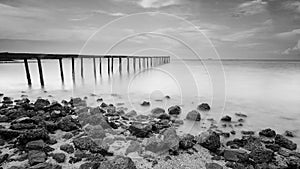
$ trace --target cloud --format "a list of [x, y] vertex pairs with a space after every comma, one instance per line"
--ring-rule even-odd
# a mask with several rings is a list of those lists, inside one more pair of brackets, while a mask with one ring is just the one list
[[298, 42], [294, 47], [286, 49], [282, 54], [288, 55], [295, 54], [300, 54], [300, 40], [298, 40]]
[[139, 3], [137, 4], [144, 8], [158, 8], [165, 7], [173, 5], [179, 4], [179, 0], [140, 0], [136, 3]]
[[289, 10], [293, 10], [295, 12], [300, 13], [300, 2], [298, 1], [293, 2], [289, 1], [285, 3], [284, 6], [285, 8]]
[[295, 36], [300, 35], [300, 29], [296, 29], [288, 32], [284, 32], [276, 34], [276, 37], [283, 39], [288, 39], [295, 38]]
[[233, 14], [232, 16], [236, 17], [245, 16], [253, 15], [261, 13], [267, 10], [266, 9], [267, 2], [265, 2], [261, 0], [254, 0], [252, 1], [246, 2], [239, 5], [236, 10]]

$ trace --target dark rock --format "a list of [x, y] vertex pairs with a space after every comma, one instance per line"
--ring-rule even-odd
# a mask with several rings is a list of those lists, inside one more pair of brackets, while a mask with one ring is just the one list
[[295, 135], [292, 131], [288, 131], [288, 130], [284, 132], [284, 135], [288, 137], [295, 137]]
[[171, 115], [179, 115], [181, 112], [181, 108], [179, 106], [175, 105], [176, 106], [172, 106], [168, 108], [168, 113]]
[[210, 106], [206, 103], [201, 103], [203, 104], [198, 105], [197, 109], [203, 111], [209, 111], [210, 110]]
[[253, 131], [247, 131], [243, 130], [240, 132], [244, 135], [254, 135], [256, 133]]
[[70, 131], [79, 129], [81, 126], [78, 120], [77, 119], [73, 119], [72, 116], [65, 116], [67, 117], [63, 117], [58, 123], [58, 126], [61, 130], [66, 131]]
[[231, 117], [227, 115], [223, 117], [222, 116], [221, 121], [227, 122], [231, 122]]
[[197, 142], [197, 143], [211, 151], [214, 152], [218, 149], [219, 149], [221, 145], [220, 138], [220, 136], [215, 132], [212, 131], [208, 132], [204, 132], [197, 136], [195, 139]]
[[62, 138], [67, 140], [72, 138], [73, 136], [73, 134], [69, 132], [65, 133], [62, 137]]
[[141, 104], [141, 106], [150, 106], [150, 102], [147, 101], [143, 101]]
[[[110, 162], [112, 166], [112, 168], [107, 168], [110, 169], [136, 169], [136, 167], [134, 163], [131, 159], [132, 158], [120, 156], [117, 156], [111, 161]], [[105, 169], [103, 168], [105, 167], [101, 168], [99, 169]]]
[[26, 144], [26, 148], [30, 150], [42, 150], [47, 146], [43, 140], [34, 140], [36, 141], [31, 141]]
[[230, 133], [228, 132], [221, 132], [220, 135], [226, 138], [230, 137]]
[[249, 155], [250, 155], [251, 159], [253, 159], [255, 163], [266, 163], [272, 160], [274, 154], [272, 150], [263, 148], [262, 147], [258, 147], [258, 148], [253, 149]]
[[65, 162], [66, 156], [64, 153], [56, 153], [52, 154], [52, 157], [56, 162], [61, 163]]
[[70, 104], [74, 106], [75, 107], [86, 107], [87, 105], [86, 101], [81, 99], [82, 98], [73, 98], [70, 100]]
[[131, 110], [131, 111], [125, 114], [125, 116], [130, 118], [133, 117], [137, 116], [137, 112], [135, 110]]
[[17, 130], [22, 130], [31, 129], [35, 129], [37, 126], [35, 124], [31, 123], [14, 123], [16, 124], [12, 124], [10, 127], [10, 129]]
[[235, 113], [236, 116], [246, 118], [248, 116], [242, 113]]
[[104, 103], [101, 103], [100, 107], [103, 108], [105, 108], [109, 106], [107, 104], [103, 102]]
[[0, 135], [3, 139], [10, 140], [19, 136], [20, 135], [24, 133], [23, 131], [19, 131], [8, 129], [0, 129]]
[[45, 129], [41, 128], [42, 129], [36, 129], [28, 130], [24, 133], [22, 134], [18, 137], [18, 141], [20, 145], [25, 145], [29, 142], [31, 141], [38, 140], [48, 141], [50, 138], [47, 131]]
[[171, 117], [169, 117], [171, 116], [165, 113], [163, 113], [161, 114], [156, 118], [164, 120], [170, 120]]
[[46, 106], [50, 105], [50, 102], [48, 100], [44, 99], [37, 99], [35, 103], [34, 104], [35, 109], [40, 110], [44, 109]]
[[241, 118], [237, 120], [239, 121], [237, 122], [242, 122], [240, 123], [245, 122], [245, 120]]
[[206, 163], [205, 165], [206, 169], [222, 169], [224, 168], [220, 165], [216, 163]]
[[68, 153], [69, 154], [70, 154], [74, 153], [74, 149], [72, 145], [68, 144], [64, 144], [60, 146], [60, 150], [61, 150]]
[[9, 118], [5, 115], [0, 115], [0, 122], [8, 122], [9, 120]]
[[297, 144], [288, 139], [281, 135], [277, 134], [275, 137], [275, 143], [281, 146], [282, 147], [286, 148], [290, 150], [296, 150], [297, 148]]
[[39, 163], [43, 163], [45, 162], [47, 158], [46, 154], [42, 151], [34, 150], [30, 151], [29, 150], [28, 157], [28, 161], [31, 166], [34, 165], [38, 164]]
[[267, 129], [265, 129], [259, 132], [259, 135], [267, 137], [275, 137], [276, 136], [276, 132], [273, 130], [269, 128]]
[[226, 161], [241, 162], [243, 162], [248, 161], [249, 157], [249, 156], [245, 150], [237, 149], [225, 149], [224, 152], [224, 157]]
[[270, 149], [275, 152], [279, 151], [280, 147], [278, 144], [265, 144], [265, 147], [269, 149]]
[[159, 107], [152, 109], [151, 112], [152, 116], [157, 117], [162, 114], [165, 113], [165, 110], [161, 108], [157, 108]]
[[82, 160], [82, 158], [74, 157], [70, 156], [69, 161], [70, 164], [73, 164], [78, 162]]
[[187, 134], [183, 136], [180, 140], [179, 144], [179, 148], [180, 148], [184, 150], [185, 150], [189, 149], [193, 147], [195, 143], [194, 140], [194, 136], [189, 134]]
[[3, 97], [3, 99], [2, 103], [5, 104], [13, 104], [12, 98], [10, 97]]
[[170, 99], [171, 97], [167, 95], [165, 97], [166, 99]]
[[40, 163], [30, 167], [27, 169], [62, 169], [62, 166], [55, 164], [48, 163], [44, 162], [45, 163]]
[[8, 159], [9, 155], [10, 154], [2, 154], [4, 155], [0, 155], [0, 165]]
[[85, 126], [87, 124], [93, 125], [93, 126], [97, 125], [101, 125], [103, 129], [111, 129], [111, 127], [108, 123], [105, 117], [101, 114], [97, 114], [90, 116], [91, 115], [83, 116], [79, 116], [78, 118], [82, 126]]
[[287, 149], [283, 148], [280, 148], [278, 152], [277, 153], [282, 156], [287, 157], [289, 157], [291, 153], [291, 151]]
[[152, 125], [148, 124], [144, 124], [136, 123], [137, 124], [132, 124], [129, 128], [129, 130], [132, 134], [133, 135], [137, 137], [143, 138], [145, 137], [149, 137], [149, 134], [153, 133], [152, 132]]
[[193, 110], [189, 112], [188, 113], [186, 117], [187, 120], [198, 121], [199, 121], [201, 120], [201, 116], [199, 112], [195, 110]]

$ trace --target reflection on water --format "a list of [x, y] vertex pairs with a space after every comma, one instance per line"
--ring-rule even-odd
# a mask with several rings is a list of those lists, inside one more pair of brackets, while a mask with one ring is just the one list
[[[85, 59], [84, 66], [83, 79], [81, 76], [80, 64], [79, 60], [75, 60], [74, 84], [72, 80], [71, 60], [63, 59], [64, 77], [64, 84], [62, 85], [58, 61], [47, 60], [42, 62], [44, 75], [45, 86], [44, 90], [40, 88], [38, 69], [36, 63], [29, 63], [31, 74], [32, 84], [31, 89], [27, 87], [27, 82], [23, 64], [18, 63], [0, 64], [0, 73], [1, 81], [0, 86], [1, 92], [16, 98], [23, 94], [25, 94], [32, 98], [41, 96], [59, 100], [75, 96], [88, 96], [88, 102], [92, 105], [96, 105], [97, 98], [104, 98], [106, 102], [119, 103], [124, 103], [129, 110], [134, 109], [141, 113], [149, 113], [150, 109], [157, 106], [167, 108], [171, 105], [177, 104], [182, 106], [183, 110], [181, 117], [184, 119], [187, 112], [195, 108], [201, 102], [212, 102], [214, 94], [224, 87], [223, 83], [212, 84], [212, 78], [217, 77], [222, 75], [206, 70], [214, 70], [220, 66], [213, 61], [206, 61], [204, 66], [198, 61], [173, 61], [169, 64], [164, 65], [147, 69], [142, 69], [146, 64], [141, 63], [141, 70], [137, 59], [135, 69], [131, 63], [128, 71], [126, 60], [123, 61], [122, 68], [118, 67], [119, 60], [114, 59], [115, 66], [113, 71], [108, 74], [107, 60], [102, 59], [102, 71], [100, 74], [99, 59], [95, 63], [96, 70], [94, 70], [94, 64], [92, 59]], [[226, 83], [226, 103], [224, 108], [222, 104], [213, 106], [210, 112], [202, 113], [203, 119], [212, 117], [218, 119], [223, 114], [227, 114], [232, 115], [234, 121], [238, 119], [233, 114], [237, 112], [242, 112], [248, 115], [244, 128], [257, 130], [260, 128], [270, 127], [282, 132], [287, 129], [295, 131], [300, 137], [300, 120], [299, 116], [300, 110], [300, 62], [276, 61], [223, 61]], [[183, 131], [199, 132], [203, 122], [191, 124], [187, 122], [182, 128]], [[151, 107], [142, 107], [139, 105], [142, 100], [151, 100]], [[165, 94], [171, 96], [171, 99], [164, 99]], [[300, 144], [299, 136], [294, 140]]]

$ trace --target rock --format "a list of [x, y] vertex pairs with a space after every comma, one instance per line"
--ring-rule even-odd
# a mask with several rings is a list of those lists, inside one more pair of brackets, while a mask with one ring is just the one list
[[278, 144], [265, 144], [265, 147], [269, 149], [270, 149], [275, 152], [279, 151], [280, 147]]
[[81, 99], [82, 98], [73, 98], [70, 100], [70, 104], [74, 106], [75, 107], [86, 107], [87, 105], [86, 101]]
[[223, 117], [222, 116], [221, 121], [227, 122], [231, 122], [231, 117], [227, 115]]
[[35, 109], [40, 110], [44, 109], [46, 106], [50, 105], [50, 102], [48, 100], [44, 99], [37, 99], [35, 103], [34, 104]]
[[225, 149], [224, 152], [224, 157], [226, 161], [241, 162], [247, 161], [249, 158], [249, 156], [245, 150], [239, 149]]
[[72, 145], [68, 144], [64, 144], [60, 146], [60, 150], [61, 150], [69, 154], [70, 154], [74, 153], [74, 149]]
[[126, 150], [125, 155], [126, 155], [132, 152], [138, 152], [136, 153], [140, 154], [142, 150], [142, 148], [141, 144], [137, 141], [131, 141], [130, 144]]
[[269, 128], [267, 129], [265, 129], [259, 132], [260, 137], [261, 136], [270, 137], [275, 137], [276, 136], [276, 132], [273, 130]]
[[220, 148], [221, 144], [220, 140], [220, 136], [217, 133], [213, 131], [208, 131], [210, 132], [202, 132], [200, 135], [196, 136], [195, 141], [196, 139], [197, 143], [211, 151], [214, 152]]
[[67, 140], [72, 138], [73, 136], [73, 134], [69, 132], [65, 133], [62, 137], [62, 138]]
[[31, 166], [36, 164], [45, 162], [47, 158], [46, 154], [42, 151], [34, 150], [30, 151], [29, 150], [28, 157], [28, 161]]
[[60, 128], [63, 131], [67, 131], [67, 132], [69, 131], [76, 130], [80, 128], [80, 124], [78, 120], [73, 118], [71, 117], [73, 116], [68, 115], [70, 116], [63, 117], [58, 123], [59, 130]]
[[187, 134], [183, 136], [180, 140], [179, 144], [179, 148], [180, 148], [184, 150], [185, 150], [189, 149], [193, 147], [195, 143], [194, 140], [194, 136], [189, 134]]
[[253, 131], [247, 131], [243, 130], [240, 132], [244, 135], [254, 135], [256, 133]]
[[136, 115], [136, 120], [141, 121], [145, 121], [149, 119], [149, 116], [145, 115], [138, 115], [137, 117]]
[[282, 147], [286, 148], [290, 150], [296, 150], [297, 148], [297, 144], [288, 139], [283, 136], [279, 134], [278, 133], [275, 137], [275, 143]]
[[175, 105], [176, 106], [172, 106], [168, 108], [168, 113], [171, 115], [179, 115], [181, 112], [181, 108], [179, 106]]
[[90, 137], [82, 137], [80, 138], [75, 138], [73, 139], [73, 143], [75, 147], [76, 148], [80, 150], [89, 150], [98, 146], [97, 145]]
[[236, 116], [246, 118], [248, 116], [242, 113], [235, 113]]
[[[132, 158], [120, 156], [117, 156], [111, 161], [110, 162], [112, 166], [112, 168], [107, 168], [110, 169], [137, 169], [134, 163], [131, 159]], [[105, 169], [104, 166], [103, 168], [99, 168], [101, 169]]]
[[199, 112], [195, 110], [193, 110], [189, 112], [186, 117], [187, 120], [198, 121], [202, 120], [201, 119], [201, 116]]
[[291, 153], [291, 151], [287, 149], [283, 148], [280, 148], [278, 152], [277, 153], [282, 156], [287, 157], [289, 157]]
[[125, 116], [130, 118], [133, 117], [137, 116], [137, 112], [135, 110], [131, 110], [131, 111], [125, 114]]
[[28, 130], [24, 133], [22, 134], [18, 137], [18, 141], [20, 145], [25, 145], [29, 142], [31, 141], [38, 140], [48, 141], [50, 138], [47, 131], [45, 129], [41, 128], [42, 129], [34, 129]]
[[198, 105], [197, 109], [203, 111], [209, 111], [210, 110], [210, 106], [206, 103], [201, 103], [203, 104]]
[[52, 154], [52, 157], [56, 162], [61, 163], [65, 162], [66, 156], [64, 153], [56, 153]]
[[36, 165], [30, 167], [27, 169], [62, 169], [62, 166], [55, 164], [48, 163], [44, 162], [46, 163], [40, 163]]
[[10, 154], [6, 154], [6, 153], [2, 155], [0, 155], [0, 165], [8, 159], [9, 155]]
[[167, 113], [163, 113], [161, 114], [156, 118], [163, 120], [170, 120], [171, 119], [170, 115], [167, 114]]
[[253, 149], [249, 155], [250, 155], [251, 159], [253, 159], [255, 163], [266, 163], [272, 160], [274, 154], [272, 150], [263, 148], [264, 147], [259, 147], [254, 149]]
[[3, 99], [2, 103], [5, 104], [13, 104], [12, 98], [10, 97], [3, 97]]
[[150, 102], [147, 101], [143, 101], [141, 104], [141, 106], [150, 106]]
[[0, 115], [0, 122], [8, 122], [9, 120], [9, 118], [5, 115]]
[[8, 129], [0, 129], [0, 135], [3, 139], [10, 140], [19, 136], [20, 135], [24, 133], [23, 131], [19, 131]]
[[157, 108], [159, 107], [155, 108], [151, 110], [151, 114], [155, 117], [157, 117], [163, 113], [165, 113], [165, 110], [161, 108]]
[[105, 132], [102, 127], [101, 125], [94, 126], [88, 125], [85, 129], [86, 132], [88, 136], [94, 139], [103, 139], [105, 136]]
[[87, 124], [93, 125], [93, 126], [97, 125], [101, 125], [103, 129], [110, 129], [111, 127], [108, 123], [105, 117], [101, 114], [97, 114], [93, 115], [79, 116], [78, 119], [79, 120], [81, 125], [84, 126]]
[[167, 95], [165, 97], [166, 99], [170, 99], [171, 97]]
[[145, 137], [149, 137], [149, 136], [152, 132], [152, 125], [148, 124], [147, 124], [135, 123], [137, 124], [133, 124], [129, 127], [128, 131], [129, 130], [132, 134], [133, 135], [137, 137], [143, 138]]
[[291, 131], [286, 130], [284, 133], [285, 136], [290, 137], [295, 137], [295, 134]]
[[26, 148], [30, 150], [42, 150], [47, 146], [43, 140], [34, 140], [36, 141], [31, 141], [26, 144]]
[[220, 165], [216, 163], [206, 163], [205, 165], [206, 169], [222, 169], [224, 168]]
[[10, 127], [10, 129], [17, 130], [22, 130], [31, 129], [35, 129], [37, 126], [35, 124], [29, 123], [14, 123], [16, 124], [12, 124]]

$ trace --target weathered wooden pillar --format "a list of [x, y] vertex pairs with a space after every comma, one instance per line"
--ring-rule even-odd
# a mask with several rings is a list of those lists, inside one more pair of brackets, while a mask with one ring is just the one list
[[95, 80], [97, 76], [96, 73], [96, 58], [93, 58], [93, 62], [94, 76]]
[[149, 68], [149, 58], [147, 56], [146, 60], [147, 58], [147, 68]]
[[29, 72], [29, 67], [27, 59], [24, 59], [25, 70], [28, 84], [29, 86], [32, 85], [31, 81], [30, 70]]
[[145, 58], [143, 56], [143, 67], [144, 69], [146, 64], [145, 63]]
[[102, 74], [102, 60], [100, 56], [99, 58], [99, 72], [101, 76]]
[[129, 63], [130, 65], [129, 61], [129, 57], [127, 57], [127, 70], [129, 73], [130, 67], [130, 66]]
[[113, 62], [114, 59], [112, 55], [111, 60], [111, 71], [113, 74], [114, 64], [114, 60]]
[[135, 72], [136, 70], [136, 58], [134, 56], [133, 61], [133, 66]]
[[141, 69], [141, 58], [139, 56], [139, 69]]
[[44, 86], [44, 82], [43, 73], [41, 61], [38, 57], [37, 59], [38, 67], [40, 79], [41, 86]]
[[151, 56], [150, 60], [151, 64], [150, 64], [152, 68], [153, 66], [153, 58]]
[[107, 60], [108, 64], [107, 62], [108, 66], [107, 64], [108, 68], [108, 73], [110, 76], [110, 59], [111, 58], [107, 57]]
[[81, 57], [80, 61], [82, 62], [80, 62], [81, 66], [81, 76], [83, 79], [84, 75], [84, 62], [83, 64], [84, 61], [82, 57]]
[[120, 74], [122, 70], [122, 59], [123, 58], [119, 57], [119, 70]]
[[75, 60], [73, 56], [71, 59], [72, 75], [72, 77], [74, 84], [75, 82]]
[[64, 74], [63, 69], [62, 58], [57, 59], [59, 60], [60, 73], [61, 77], [62, 83], [64, 83]]

